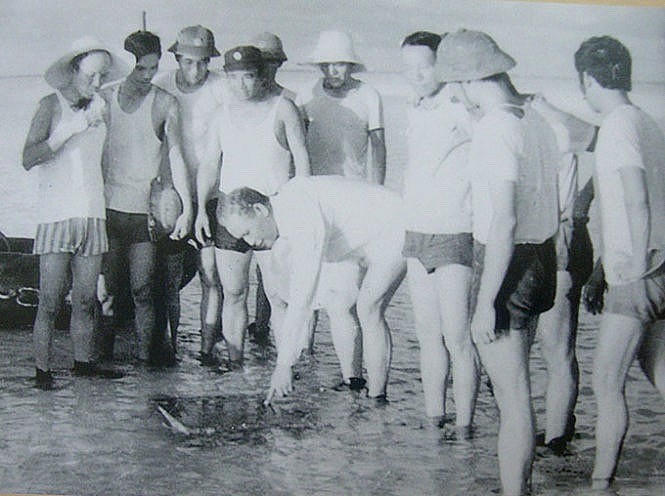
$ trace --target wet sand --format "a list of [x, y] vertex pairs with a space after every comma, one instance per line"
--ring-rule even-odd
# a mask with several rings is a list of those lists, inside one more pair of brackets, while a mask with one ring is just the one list
[[[194, 314], [200, 292], [196, 279], [183, 292], [183, 318], [179, 340], [179, 364], [173, 369], [148, 369], [128, 361], [130, 334], [120, 336], [116, 365], [127, 374], [120, 380], [72, 378], [70, 344], [66, 330], [56, 333], [56, 378], [62, 389], [45, 393], [32, 387], [31, 333], [29, 329], [0, 330], [0, 386], [3, 398], [0, 407], [0, 492], [85, 495], [322, 494], [442, 494], [487, 495], [499, 487], [496, 456], [497, 411], [484, 377], [479, 397], [474, 438], [465, 442], [448, 437], [447, 431], [430, 427], [423, 417], [424, 406], [418, 370], [418, 351], [407, 293], [400, 288], [387, 314], [393, 328], [394, 356], [389, 385], [389, 405], [378, 407], [361, 395], [330, 390], [339, 375], [325, 317], [318, 326], [315, 356], [302, 358], [296, 368], [300, 376], [293, 396], [276, 404], [274, 413], [260, 407], [274, 361], [274, 350], [247, 343], [245, 370], [223, 374], [201, 367], [196, 359], [200, 341]], [[661, 432], [665, 406], [637, 367], [632, 367], [626, 389], [632, 419], [615, 485], [620, 495], [657, 495], [665, 484], [665, 440]], [[582, 377], [577, 413], [577, 433], [567, 456], [559, 458], [539, 449], [533, 471], [534, 494], [550, 495], [587, 494], [593, 455], [593, 427], [595, 407], [590, 387], [590, 366], [597, 318], [583, 313], [578, 346]], [[532, 380], [538, 420], [543, 420], [545, 373], [537, 344], [532, 351]], [[189, 436], [169, 429], [157, 410], [159, 404], [191, 430]], [[454, 402], [449, 397], [448, 411], [454, 413]]]

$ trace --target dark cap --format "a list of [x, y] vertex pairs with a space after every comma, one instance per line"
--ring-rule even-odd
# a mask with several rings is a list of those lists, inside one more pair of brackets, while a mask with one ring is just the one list
[[265, 64], [261, 51], [257, 48], [253, 46], [238, 46], [227, 51], [224, 55], [224, 70], [228, 71], [243, 70], [262, 69]]

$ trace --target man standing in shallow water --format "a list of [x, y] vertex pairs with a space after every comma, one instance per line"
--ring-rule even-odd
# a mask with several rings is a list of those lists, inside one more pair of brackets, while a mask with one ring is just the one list
[[93, 361], [93, 340], [95, 329], [95, 291], [103, 254], [108, 248], [105, 218], [101, 158], [108, 127], [108, 106], [98, 91], [106, 79], [121, 76], [122, 66], [117, 58], [95, 39], [87, 37], [76, 41], [71, 51], [53, 63], [43, 77], [57, 91], [41, 99], [32, 121], [23, 151], [23, 165], [26, 170], [38, 167], [40, 207], [33, 251], [39, 256], [40, 275], [39, 279], [40, 295], [33, 333], [36, 373], [35, 386], [46, 391], [55, 387], [51, 369], [53, 334], [56, 316], [72, 283], [72, 316], [70, 325], [74, 359], [74, 376], [120, 378], [123, 374], [99, 368]]
[[[249, 186], [265, 195], [273, 195], [290, 177], [291, 162], [295, 167], [295, 175], [309, 175], [310, 167], [304, 137], [303, 125], [294, 103], [282, 96], [269, 93], [265, 84], [264, 61], [258, 48], [251, 46], [238, 46], [226, 52], [224, 68], [230, 92], [221, 109], [209, 127], [208, 148], [197, 175], [197, 193], [199, 205], [205, 205], [218, 183], [220, 202], [213, 223], [223, 214], [221, 199], [235, 189]], [[244, 335], [248, 320], [247, 303], [249, 266], [252, 254], [252, 246], [230, 233], [221, 225], [217, 224], [214, 238], [217, 267], [223, 289], [222, 326], [229, 352], [230, 366], [235, 367], [243, 363]], [[267, 295], [271, 303], [273, 315], [281, 310], [273, 304], [269, 260], [265, 255], [257, 253], [257, 260], [261, 267]], [[211, 221], [205, 209], [199, 209], [195, 224], [195, 233], [200, 242], [211, 235]], [[221, 171], [219, 164], [221, 154], [222, 160]]]
[[500, 414], [498, 456], [503, 495], [522, 495], [526, 493], [534, 454], [534, 424], [528, 368], [528, 350], [529, 334], [536, 326], [538, 315], [552, 307], [556, 282], [556, 255], [552, 238], [558, 230], [557, 174], [560, 157], [555, 135], [547, 123], [515, 89], [506, 72], [517, 64], [486, 33], [461, 30], [443, 37], [437, 53], [441, 81], [452, 83], [459, 99], [469, 108], [476, 108], [482, 116], [476, 124], [469, 154], [473, 220], [474, 253], [470, 300], [471, 334], [482, 362], [492, 382]]
[[[181, 137], [179, 108], [177, 100], [170, 94], [152, 84], [152, 80], [157, 72], [161, 55], [161, 45], [158, 37], [147, 31], [137, 31], [126, 37], [124, 47], [137, 58], [135, 67], [125, 80], [107, 90], [111, 116], [108, 140], [103, 160], [103, 165], [109, 251], [105, 267], [110, 294], [118, 294], [123, 273], [129, 269], [131, 293], [135, 308], [135, 324], [138, 340], [137, 359], [158, 364], [156, 352], [163, 345], [164, 337], [155, 335], [155, 308], [154, 291], [156, 248], [148, 233], [148, 218], [151, 181], [159, 175], [161, 159], [166, 145], [175, 189], [182, 199], [183, 211], [177, 220], [171, 239], [183, 239], [188, 233], [193, 218], [186, 167], [181, 152]], [[112, 356], [112, 335], [102, 353]]]
[[[297, 100], [307, 128], [307, 147], [312, 165], [312, 175], [338, 175], [379, 184], [384, 184], [386, 171], [386, 153], [382, 102], [379, 93], [368, 84], [353, 77], [354, 73], [364, 70], [364, 66], [354, 49], [351, 37], [348, 33], [337, 31], [323, 31], [307, 62], [318, 67], [323, 75], [312, 87], [298, 94]], [[358, 317], [353, 307], [355, 302], [352, 291], [346, 290], [355, 286], [360, 277], [357, 267], [345, 264], [330, 265], [325, 263], [321, 275], [321, 303], [336, 322], [331, 322], [331, 333], [342, 368], [342, 381], [333, 388], [339, 391], [353, 385], [362, 385], [362, 344], [360, 340]]]
[[[205, 27], [198, 25], [184, 28], [179, 32], [176, 41], [168, 50], [174, 54], [179, 68], [166, 74], [157, 79], [154, 84], [172, 94], [179, 101], [181, 116], [182, 146], [195, 213], [201, 208], [197, 203], [196, 188], [196, 175], [204, 156], [207, 144], [206, 140], [209, 124], [223, 102], [223, 79], [220, 73], [209, 71], [208, 66], [211, 58], [221, 56], [216, 48], [213, 33]], [[211, 238], [199, 247], [198, 268], [202, 291], [200, 307], [201, 337], [200, 357], [202, 365], [212, 365], [217, 364], [211, 353], [216, 342], [221, 336], [221, 307], [222, 289], [216, 269], [214, 244]], [[216, 198], [204, 206], [211, 215], [216, 209]], [[179, 256], [180, 261], [174, 261], [182, 266], [182, 250], [174, 258]]]
[[427, 32], [415, 32], [404, 39], [401, 50], [407, 80], [415, 93], [407, 108], [407, 129], [408, 159], [404, 177], [404, 206], [407, 225], [403, 254], [407, 259], [409, 291], [414, 313], [416, 334], [420, 345], [420, 365], [427, 417], [436, 425], [443, 426], [445, 420], [446, 396], [450, 362], [452, 362], [456, 425], [461, 435], [468, 435], [472, 422], [478, 383], [478, 374], [475, 355], [468, 325], [468, 301], [473, 253], [473, 241], [471, 230], [470, 179], [468, 173], [468, 155], [471, 132], [471, 116], [460, 102], [454, 103], [449, 89], [436, 78], [436, 51], [441, 39], [440, 35]]
[[595, 434], [596, 448], [592, 482], [592, 489], [606, 490], [614, 477], [621, 449], [628, 428], [628, 415], [625, 396], [625, 382], [632, 363], [636, 356], [644, 373], [665, 399], [665, 330], [663, 326], [665, 315], [665, 168], [665, 136], [655, 121], [629, 100], [628, 93], [631, 89], [631, 56], [626, 47], [617, 40], [608, 36], [600, 36], [584, 41], [575, 54], [575, 66], [579, 76], [581, 90], [589, 106], [603, 117], [595, 150], [594, 189], [599, 200], [603, 251], [601, 256], [608, 288], [594, 358], [592, 383], [598, 408]]

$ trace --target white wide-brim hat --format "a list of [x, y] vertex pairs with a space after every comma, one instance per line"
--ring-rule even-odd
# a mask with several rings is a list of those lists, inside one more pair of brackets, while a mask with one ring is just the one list
[[341, 31], [331, 31], [321, 31], [317, 44], [314, 49], [305, 62], [307, 64], [316, 64], [340, 62], [346, 62], [354, 65], [354, 71], [365, 71], [365, 66], [355, 52], [351, 37], [348, 33]]
[[105, 78], [104, 83], [116, 80], [122, 78], [130, 72], [129, 67], [117, 56], [112, 53], [108, 48], [95, 38], [90, 36], [86, 36], [77, 40], [72, 43], [71, 50], [51, 64], [44, 74], [44, 78], [49, 85], [56, 89], [61, 89], [70, 84], [72, 74], [70, 68], [71, 61], [76, 57], [85, 53], [96, 51], [103, 51], [109, 54], [111, 61], [111, 66], [107, 75]]

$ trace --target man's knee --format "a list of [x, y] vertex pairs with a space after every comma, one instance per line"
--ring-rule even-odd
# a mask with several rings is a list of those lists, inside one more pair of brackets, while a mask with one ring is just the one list
[[153, 285], [149, 282], [145, 282], [131, 287], [131, 291], [132, 297], [136, 305], [142, 305], [151, 304], [154, 298], [154, 294]]
[[74, 292], [72, 294], [72, 307], [80, 309], [80, 311], [86, 314], [91, 315], [94, 313], [94, 309], [97, 301], [95, 294], [87, 294], [85, 295]]
[[242, 303], [247, 300], [248, 290], [248, 285], [238, 285], [228, 284], [223, 286], [223, 292], [224, 302], [228, 304], [238, 304]]
[[359, 298], [357, 304], [357, 312], [360, 323], [363, 328], [370, 327], [377, 322], [381, 320], [381, 313], [382, 303], [380, 300], [372, 299]]

